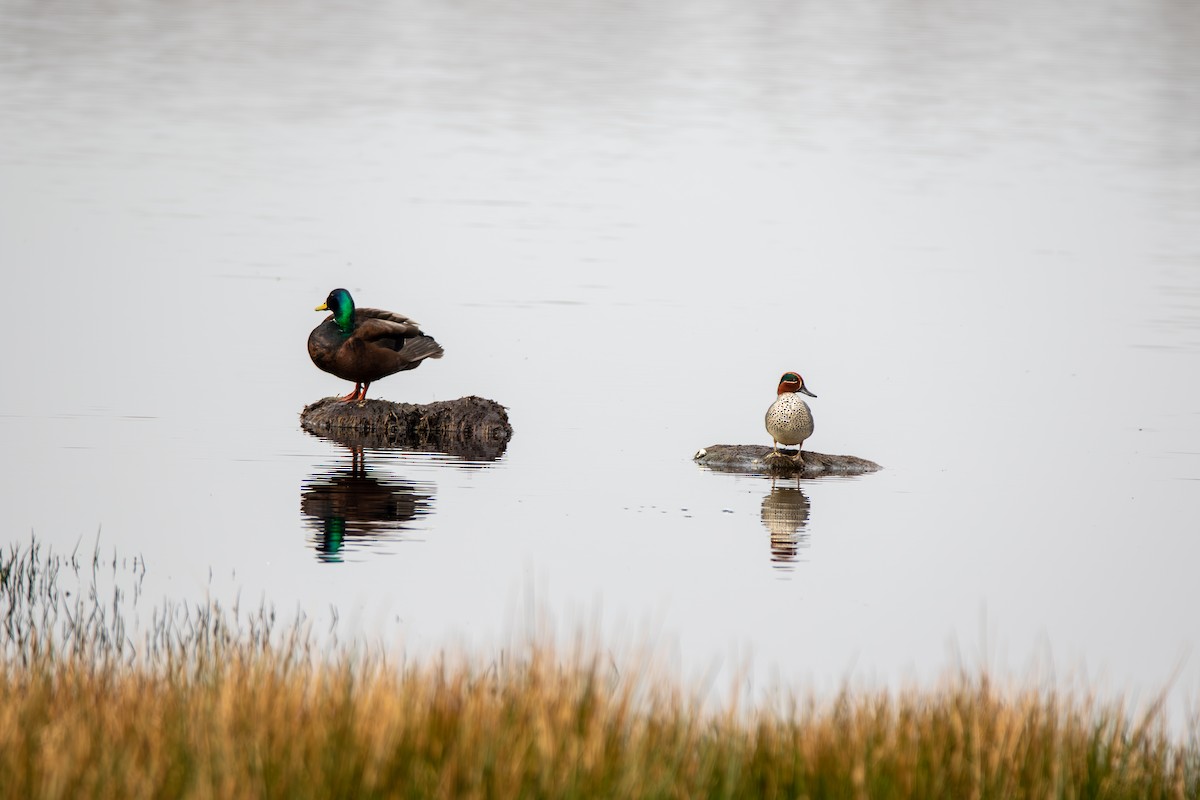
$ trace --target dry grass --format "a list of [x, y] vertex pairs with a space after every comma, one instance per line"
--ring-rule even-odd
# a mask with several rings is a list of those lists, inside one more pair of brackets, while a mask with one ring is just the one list
[[535, 797], [1112, 798], [1200, 797], [1200, 748], [1171, 740], [1157, 711], [1132, 719], [1122, 707], [1046, 691], [1001, 690], [984, 676], [957, 675], [938, 688], [897, 694], [844, 692], [833, 698], [794, 699], [750, 711], [710, 713], [675, 685], [644, 670], [615, 670], [597, 655], [536, 650], [521, 659], [476, 666], [439, 661], [399, 665], [340, 646], [319, 654], [302, 624], [279, 626], [262, 608], [247, 617], [215, 606], [164, 609], [136, 648], [120, 622], [121, 596], [101, 602], [97, 590], [67, 601], [55, 588], [59, 571], [86, 568], [77, 558], [45, 556], [35, 544], [0, 555], [0, 795], [19, 798], [142, 797]]

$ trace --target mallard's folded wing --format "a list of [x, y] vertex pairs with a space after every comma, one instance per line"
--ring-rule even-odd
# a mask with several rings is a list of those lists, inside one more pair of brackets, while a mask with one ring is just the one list
[[356, 313], [356, 323], [353, 333], [354, 337], [367, 342], [385, 339], [410, 337], [421, 334], [419, 326], [416, 322], [400, 315], [389, 314], [387, 318], [367, 316], [365, 319], [360, 308]]
[[361, 321], [365, 319], [376, 319], [411, 325], [415, 327], [419, 327], [419, 323], [412, 319], [404, 315], [380, 309], [370, 308], [356, 308], [355, 312], [356, 320]]
[[384, 348], [400, 353], [403, 360], [415, 366], [421, 360], [427, 358], [440, 358], [444, 351], [433, 338], [423, 333], [416, 322], [402, 315], [374, 309], [356, 309], [356, 325], [350, 340], [372, 348]]

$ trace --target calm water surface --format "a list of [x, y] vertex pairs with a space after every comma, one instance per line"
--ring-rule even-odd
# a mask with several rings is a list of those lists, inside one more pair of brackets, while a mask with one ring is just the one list
[[[1200, 5], [1182, 0], [994, 4], [743, 2], [590, 3], [286, 2], [127, 1], [94, 8], [41, 0], [0, 0], [0, 245], [8, 333], [0, 360], [0, 543], [40, 540], [144, 557], [148, 596], [260, 600], [414, 650], [496, 647], [532, 620], [565, 631], [597, 628], [613, 643], [653, 639], [684, 675], [748, 673], [758, 684], [929, 681], [960, 658], [1022, 674], [1086, 675], [1094, 686], [1147, 697], [1180, 666], [1175, 707], [1200, 697], [1200, 483]], [[333, 286], [418, 319], [446, 348], [446, 358], [373, 385], [372, 395], [419, 403], [477, 393], [508, 405], [516, 434], [498, 459], [348, 449], [300, 431], [297, 414], [306, 403], [351, 388], [311, 366], [304, 347], [316, 306]], [[712, 473], [690, 462], [699, 446], [767, 442], [761, 419], [784, 370], [800, 370], [815, 393], [812, 449], [875, 459], [886, 471], [855, 479], [787, 481]]]

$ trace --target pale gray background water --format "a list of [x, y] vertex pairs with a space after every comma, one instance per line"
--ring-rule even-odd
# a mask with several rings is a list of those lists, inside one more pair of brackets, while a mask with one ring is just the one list
[[[563, 630], [599, 627], [612, 646], [651, 636], [689, 676], [715, 669], [804, 685], [933, 679], [960, 657], [1014, 672], [1086, 673], [1098, 686], [1145, 697], [1183, 665], [1177, 697], [1200, 695], [1200, 524], [1200, 6], [1187, 0], [1038, 2], [386, 2], [205, 2], [134, 0], [84, 7], [64, 2], [0, 0], [0, 242], [4, 303], [0, 536], [5, 545], [35, 536], [59, 549], [100, 547], [145, 558], [149, 597], [265, 600], [383, 641], [421, 651], [464, 645], [490, 651], [538, 610]], [[440, 455], [368, 453], [367, 464], [408, 508], [376, 535], [350, 540], [332, 563], [302, 510], [302, 491], [350, 467], [348, 451], [298, 429], [303, 404], [351, 387], [313, 368], [303, 346], [327, 291], [343, 284], [360, 302], [415, 316], [446, 348], [446, 358], [374, 385], [372, 396], [419, 402], [477, 393], [508, 405], [516, 434], [501, 461], [481, 467]], [[761, 419], [783, 370], [801, 370], [816, 395], [814, 450], [873, 458], [887, 470], [854, 480], [781, 482], [709, 473], [689, 460], [701, 445], [767, 442]], [[804, 526], [773, 544], [763, 511]]]

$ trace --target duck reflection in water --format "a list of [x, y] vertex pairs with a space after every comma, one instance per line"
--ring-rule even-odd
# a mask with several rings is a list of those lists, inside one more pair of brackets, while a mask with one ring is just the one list
[[771, 490], [763, 499], [761, 510], [761, 520], [770, 535], [771, 559], [776, 569], [791, 570], [798, 559], [800, 550], [809, 545], [809, 535], [806, 530], [810, 511], [810, 501], [799, 486], [779, 486], [773, 482]]
[[351, 457], [348, 468], [344, 461], [330, 469], [313, 474], [303, 481], [301, 489], [301, 511], [305, 524], [315, 533], [309, 537], [321, 561], [341, 562], [347, 552], [404, 540], [404, 531], [411, 529], [411, 523], [432, 510], [433, 486], [419, 484], [376, 472], [366, 466], [363, 447], [350, 447]]

